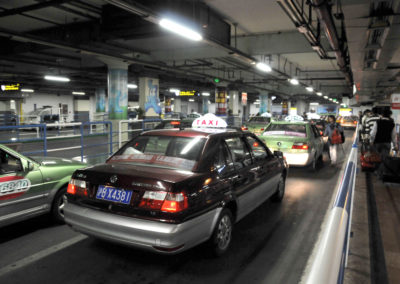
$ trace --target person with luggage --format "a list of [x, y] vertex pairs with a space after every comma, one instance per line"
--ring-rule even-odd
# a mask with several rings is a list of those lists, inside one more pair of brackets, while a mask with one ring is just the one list
[[393, 121], [390, 117], [392, 112], [388, 109], [383, 111], [382, 117], [375, 122], [372, 128], [370, 135], [370, 143], [380, 155], [382, 162], [387, 156], [388, 158], [391, 148], [391, 142], [395, 146], [393, 147], [395, 151], [398, 151], [397, 140], [397, 135], [395, 127], [395, 123]]
[[338, 123], [336, 121], [335, 116], [331, 115], [328, 118], [328, 124], [325, 130], [324, 136], [328, 136], [329, 151], [329, 155], [331, 160], [331, 164], [332, 166], [336, 165], [337, 161], [337, 159], [338, 149], [339, 145], [344, 143], [344, 134], [342, 126]]
[[365, 119], [363, 123], [364, 139], [368, 145], [369, 141], [370, 143], [370, 137], [371, 131], [376, 121], [380, 118], [377, 112], [376, 108], [373, 108], [371, 112], [370, 110], [367, 114]]

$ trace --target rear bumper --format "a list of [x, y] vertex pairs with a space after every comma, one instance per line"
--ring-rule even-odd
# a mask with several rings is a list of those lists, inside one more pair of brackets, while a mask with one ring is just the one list
[[312, 161], [312, 155], [309, 153], [284, 153], [284, 157], [285, 157], [287, 162], [289, 165], [290, 166], [304, 166], [309, 165]]
[[110, 241], [126, 245], [144, 249], [159, 253], [170, 254], [181, 252], [209, 239], [211, 235], [219, 214], [222, 209], [218, 208], [208, 212], [200, 216], [180, 224], [171, 224], [122, 216], [88, 208], [83, 207], [66, 202], [64, 209], [66, 223], [75, 230], [84, 234]]

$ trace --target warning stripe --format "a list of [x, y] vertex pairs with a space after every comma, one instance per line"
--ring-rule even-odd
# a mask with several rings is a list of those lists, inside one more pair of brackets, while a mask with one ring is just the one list
[[7, 176], [3, 177], [0, 177], [0, 182], [4, 182], [16, 180], [22, 179], [25, 177], [19, 176]]

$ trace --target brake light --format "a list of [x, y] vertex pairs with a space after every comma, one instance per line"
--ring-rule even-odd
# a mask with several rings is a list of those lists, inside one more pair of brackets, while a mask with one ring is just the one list
[[323, 131], [320, 131], [320, 135], [322, 136], [323, 135]]
[[352, 122], [355, 124], [357, 124], [357, 121]]
[[264, 131], [264, 128], [259, 129], [262, 131]]
[[308, 144], [304, 143], [294, 143], [292, 147], [292, 149], [303, 150], [308, 150], [309, 148]]
[[245, 126], [242, 126], [241, 129], [243, 131], [247, 131], [249, 129]]
[[180, 125], [180, 121], [173, 121], [171, 122], [170, 123], [170, 124], [175, 126], [176, 125]]
[[146, 191], [139, 205], [139, 207], [146, 209], [156, 210], [160, 210], [164, 212], [176, 213], [184, 210], [188, 208], [188, 203], [186, 195], [183, 193], [170, 193], [159, 191]]
[[88, 196], [88, 190], [86, 187], [86, 182], [81, 180], [71, 179], [68, 185], [67, 189], [67, 193], [73, 195], [81, 195]]
[[258, 142], [254, 142], [253, 145], [253, 147], [258, 147], [259, 145], [259, 143]]

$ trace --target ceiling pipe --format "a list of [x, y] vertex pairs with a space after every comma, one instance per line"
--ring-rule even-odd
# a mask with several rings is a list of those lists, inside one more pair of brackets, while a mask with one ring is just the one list
[[340, 40], [338, 35], [337, 30], [332, 17], [330, 6], [326, 0], [311, 0], [312, 3], [317, 13], [317, 16], [324, 28], [325, 33], [330, 44], [335, 53], [338, 65], [345, 76], [347, 82], [351, 87], [353, 84], [353, 78], [350, 68], [349, 70], [347, 59], [346, 61], [347, 56], [340, 43]]

